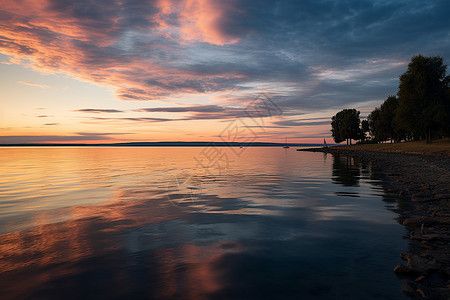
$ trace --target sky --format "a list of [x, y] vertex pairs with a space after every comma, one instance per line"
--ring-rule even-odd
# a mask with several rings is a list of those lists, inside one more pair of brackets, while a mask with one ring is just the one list
[[0, 143], [99, 143], [146, 141], [242, 141], [277, 142], [312, 143], [332, 142], [330, 117], [345, 108], [357, 108], [364, 118], [389, 96], [397, 93], [399, 78], [413, 55], [441, 56], [447, 64], [450, 55], [450, 0], [404, 1], [351, 0], [347, 1], [315, 0], [285, 0], [281, 1], [253, 0], [101, 0], [3, 0], [0, 9]]

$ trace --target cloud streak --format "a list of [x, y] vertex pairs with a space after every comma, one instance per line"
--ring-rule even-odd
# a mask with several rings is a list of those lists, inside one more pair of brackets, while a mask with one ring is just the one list
[[93, 135], [18, 135], [4, 136], [0, 136], [0, 144], [6, 144], [39, 143], [45, 143], [66, 142], [73, 142], [94, 141], [99, 140], [103, 141], [112, 139], [110, 137], [105, 135], [99, 134], [95, 134]]
[[295, 126], [311, 126], [324, 125], [328, 125], [332, 122], [330, 120], [322, 121], [305, 121], [307, 122], [300, 120], [301, 121], [291, 120], [284, 120], [282, 121], [277, 121], [273, 122], [273, 124], [283, 126], [290, 126], [288, 127]]
[[175, 121], [190, 120], [224, 120], [240, 118], [261, 118], [278, 116], [283, 113], [277, 108], [266, 107], [263, 102], [254, 102], [254, 104], [247, 107], [229, 107], [214, 105], [204, 105], [180, 107], [169, 107], [147, 108], [138, 109], [137, 112], [147, 112], [151, 113], [158, 112], [181, 113], [189, 113], [189, 116], [171, 120]]
[[222, 107], [217, 105], [198, 105], [200, 106], [182, 107], [168, 107], [148, 108], [144, 108], [136, 110], [136, 111], [141, 112], [192, 112], [209, 113], [213, 113], [222, 112], [226, 109]]
[[20, 84], [31, 86], [42, 88], [49, 88], [49, 86], [48, 85], [38, 84], [30, 82], [24, 81], [19, 81]]
[[[82, 142], [105, 141], [116, 141], [115, 136], [130, 135], [135, 133], [124, 133], [102, 132], [98, 133], [92, 132], [78, 132], [74, 134], [64, 135], [10, 135], [0, 136], [0, 144], [19, 144], [42, 143], [65, 143]], [[48, 125], [54, 125], [52, 124], [45, 124]]]
[[114, 109], [77, 109], [79, 110], [74, 110], [75, 112], [92, 113], [121, 113], [125, 111]]

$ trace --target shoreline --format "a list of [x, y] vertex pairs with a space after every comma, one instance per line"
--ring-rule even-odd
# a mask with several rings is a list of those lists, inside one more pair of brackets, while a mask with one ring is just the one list
[[409, 241], [408, 252], [399, 255], [405, 262], [394, 267], [394, 272], [404, 281], [401, 288], [404, 293], [414, 299], [450, 299], [450, 251], [448, 245], [450, 241], [450, 191], [449, 187], [450, 169], [450, 157], [446, 155], [435, 155], [412, 153], [374, 151], [357, 149], [352, 150], [351, 147], [337, 146], [339, 147], [299, 149], [297, 151], [321, 152], [339, 155], [351, 156], [355, 158], [373, 163], [380, 173], [384, 188], [397, 197], [397, 206], [400, 201], [405, 204], [395, 210], [399, 215], [398, 222], [407, 228]]

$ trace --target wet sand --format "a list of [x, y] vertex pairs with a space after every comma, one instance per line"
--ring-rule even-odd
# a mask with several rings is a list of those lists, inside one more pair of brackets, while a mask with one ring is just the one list
[[337, 147], [315, 149], [301, 149], [305, 151], [324, 152], [333, 154], [350, 156], [373, 163], [379, 171], [383, 179], [383, 184], [386, 191], [397, 197], [399, 220], [408, 230], [410, 243], [408, 253], [399, 254], [405, 263], [393, 266], [394, 271], [403, 280], [402, 289], [405, 294], [415, 299], [450, 299], [450, 180], [450, 157], [446, 155], [433, 155], [394, 153], [371, 151], [345, 149]]

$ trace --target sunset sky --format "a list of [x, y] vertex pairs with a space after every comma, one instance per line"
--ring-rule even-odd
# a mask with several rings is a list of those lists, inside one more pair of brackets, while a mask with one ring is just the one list
[[[363, 118], [390, 95], [397, 93], [398, 79], [413, 55], [442, 56], [448, 65], [450, 57], [450, 1], [389, 1], [355, 0], [351, 1], [285, 0], [281, 1], [219, 0], [117, 0], [3, 0], [0, 10], [0, 143], [70, 142], [93, 143], [144, 141], [220, 141], [220, 134], [232, 123], [238, 121], [251, 129], [258, 142], [284, 142], [286, 136], [291, 143], [321, 143], [325, 137], [331, 143], [330, 117], [343, 108], [357, 108]], [[279, 108], [279, 113], [265, 115], [258, 125], [245, 113], [257, 99], [268, 99]]]

